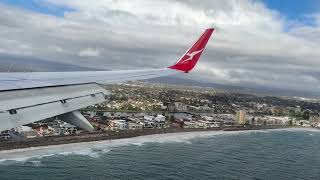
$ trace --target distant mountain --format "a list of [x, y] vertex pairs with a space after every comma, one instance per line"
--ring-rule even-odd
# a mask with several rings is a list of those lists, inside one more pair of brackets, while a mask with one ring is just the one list
[[282, 96], [295, 97], [316, 98], [320, 98], [320, 93], [318, 92], [298, 91], [286, 89], [282, 89], [266, 87], [246, 87], [231, 85], [220, 84], [208, 82], [204, 82], [190, 79], [186, 79], [178, 77], [158, 77], [160, 78], [156, 78], [145, 80], [144, 79], [145, 82], [154, 83], [185, 86], [194, 86], [212, 88], [219, 90], [230, 92], [239, 93], [244, 93], [260, 95], [271, 96]]
[[[230, 85], [220, 84], [209, 82], [205, 82], [173, 76], [168, 77], [162, 77], [144, 80], [146, 82], [155, 83], [176, 85], [185, 86], [193, 86], [213, 88], [219, 90], [231, 92], [241, 93], [245, 93], [261, 95], [279, 96], [283, 96], [311, 98], [320, 98], [320, 92], [305, 92], [283, 89], [279, 89], [267, 87], [245, 87]], [[98, 71], [104, 69], [91, 68], [75, 65], [64, 63], [59, 63], [41, 59], [10, 55], [0, 54], [0, 72], [28, 72], [51, 71]]]
[[102, 70], [100, 69], [90, 68], [81, 66], [64, 63], [53, 62], [51, 61], [33, 58], [19, 56], [9, 55], [0, 54], [0, 72], [27, 72], [48, 71], [87, 71]]
[[147, 82], [163, 84], [177, 85], [184, 86], [195, 86], [213, 88], [223, 90], [231, 90], [233, 91], [246, 90], [246, 88], [236, 86], [220, 84], [213, 83], [207, 82], [203, 82], [190, 79], [186, 79], [177, 77], [167, 76], [169, 77], [161, 77], [145, 80]]

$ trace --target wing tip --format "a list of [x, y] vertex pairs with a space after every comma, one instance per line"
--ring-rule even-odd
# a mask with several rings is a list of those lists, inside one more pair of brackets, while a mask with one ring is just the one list
[[215, 29], [212, 26], [211, 28], [207, 28], [198, 40], [192, 45], [190, 49], [189, 48], [182, 57], [178, 60], [176, 64], [173, 65], [168, 67], [168, 68], [185, 72], [186, 73], [190, 72], [193, 69], [200, 58], [200, 57], [206, 46], [211, 36], [211, 35]]

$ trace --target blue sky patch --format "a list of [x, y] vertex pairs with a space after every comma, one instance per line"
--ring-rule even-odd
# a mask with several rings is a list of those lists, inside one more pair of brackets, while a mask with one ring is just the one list
[[303, 24], [309, 25], [313, 25], [313, 21], [310, 19], [310, 15], [311, 15], [317, 12], [320, 8], [320, 2], [315, 0], [263, 0], [263, 1], [269, 9], [275, 10], [288, 19], [288, 20], [293, 21], [297, 21]]
[[[313, 21], [307, 16], [315, 13], [320, 10], [320, 1], [314, 0], [261, 0], [269, 8], [275, 10], [285, 17], [290, 21], [296, 21], [308, 25], [313, 25]], [[48, 14], [56, 16], [63, 17], [65, 12], [70, 11], [74, 11], [71, 9], [66, 7], [50, 4], [43, 0], [1, 0], [0, 2], [5, 4], [22, 8], [39, 13]]]
[[54, 4], [49, 4], [41, 0], [1, 0], [0, 3], [6, 4], [9, 5], [14, 6], [25, 9], [35, 12], [52, 15], [60, 17], [63, 17], [65, 12], [70, 11], [72, 11], [72, 9], [65, 7], [53, 5]]

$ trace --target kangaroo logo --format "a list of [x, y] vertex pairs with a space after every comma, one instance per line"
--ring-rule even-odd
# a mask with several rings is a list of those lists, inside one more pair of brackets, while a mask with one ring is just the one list
[[188, 61], [191, 61], [195, 55], [196, 55], [202, 52], [203, 50], [203, 49], [196, 51], [195, 51], [191, 53], [187, 53], [186, 55], [190, 57], [180, 62], [181, 63]]

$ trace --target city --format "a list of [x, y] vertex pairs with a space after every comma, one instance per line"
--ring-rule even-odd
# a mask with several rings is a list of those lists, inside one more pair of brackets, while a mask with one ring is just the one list
[[[169, 85], [165, 85], [143, 82], [131, 82], [133, 83], [118, 84], [104, 87], [112, 93], [106, 97], [106, 102], [85, 108], [81, 110], [82, 113], [94, 127], [94, 133], [103, 133], [136, 130], [169, 129], [192, 129], [221, 130], [242, 128], [249, 129], [288, 127], [320, 127], [320, 115], [319, 117], [320, 104], [315, 101], [308, 101], [286, 98], [232, 93], [210, 88], [190, 87]], [[1, 132], [0, 136], [3, 142], [14, 141], [23, 141], [30, 139], [42, 137], [57, 136], [62, 137], [70, 135], [79, 135], [88, 133], [73, 125], [62, 121], [56, 117]]]

